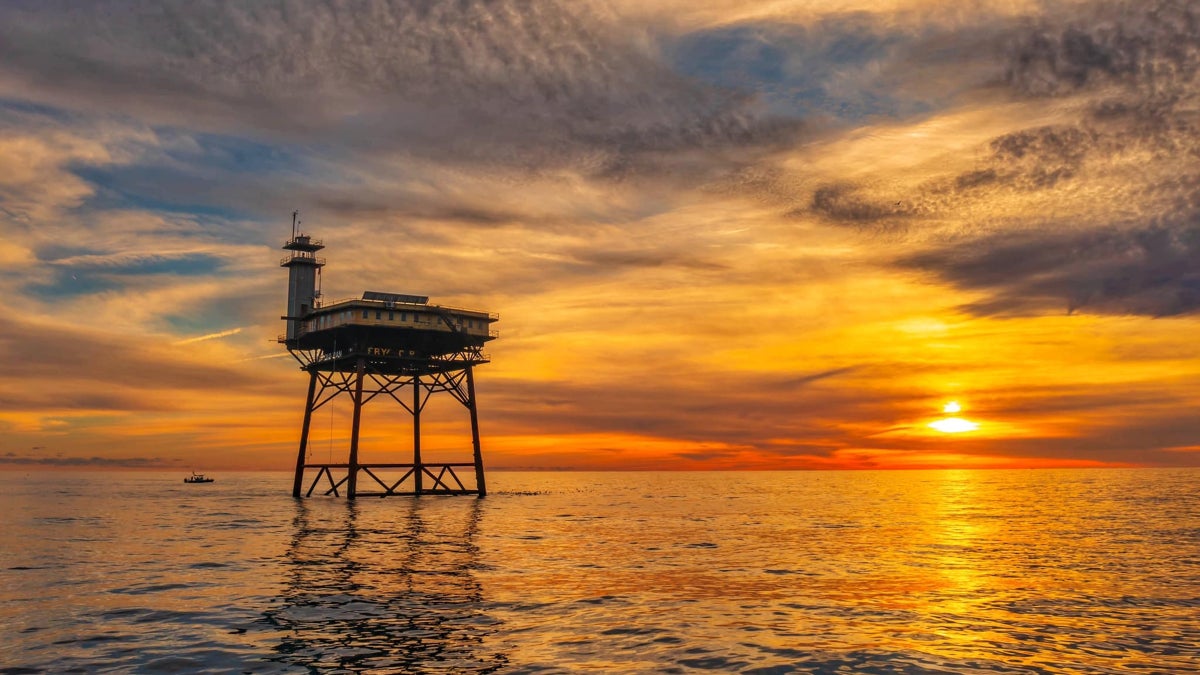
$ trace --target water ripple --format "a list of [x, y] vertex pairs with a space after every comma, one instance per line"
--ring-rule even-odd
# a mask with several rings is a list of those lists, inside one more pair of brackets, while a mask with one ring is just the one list
[[7, 639], [0, 675], [42, 672], [265, 673], [322, 672], [455, 673], [695, 672], [786, 673], [1188, 673], [1200, 662], [1200, 508], [1193, 496], [1200, 470], [935, 472], [779, 474], [647, 474], [633, 486], [625, 474], [499, 474], [488, 499], [292, 500], [285, 494], [289, 477], [267, 474], [234, 475], [202, 492], [180, 490], [176, 477], [142, 473], [76, 476], [60, 494], [37, 476], [0, 480], [0, 506], [7, 515], [0, 545], [0, 617]]

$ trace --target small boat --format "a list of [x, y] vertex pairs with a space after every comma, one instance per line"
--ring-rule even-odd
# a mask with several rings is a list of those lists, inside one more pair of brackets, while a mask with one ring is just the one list
[[185, 478], [183, 482], [186, 483], [209, 483], [214, 482], [214, 478], [207, 477], [203, 474], [198, 474], [193, 472], [191, 476]]

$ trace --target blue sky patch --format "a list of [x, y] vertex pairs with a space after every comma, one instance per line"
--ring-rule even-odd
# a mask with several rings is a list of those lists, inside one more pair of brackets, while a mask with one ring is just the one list
[[229, 173], [286, 173], [295, 172], [305, 164], [300, 154], [283, 146], [263, 143], [232, 136], [186, 131], [168, 127], [161, 127], [154, 130], [162, 141], [166, 157], [185, 163], [188, 167], [217, 169]]
[[163, 213], [211, 216], [233, 220], [246, 218], [250, 215], [222, 203], [220, 196], [211, 194], [211, 187], [218, 183], [211, 179], [201, 178], [169, 167], [142, 165], [109, 167], [79, 166], [73, 168], [73, 173], [97, 187], [96, 193], [78, 208], [84, 212], [96, 210], [140, 210]]
[[[55, 264], [49, 281], [31, 283], [24, 286], [25, 291], [43, 300], [65, 299], [121, 289], [134, 277], [157, 275], [166, 275], [191, 277], [215, 274], [225, 265], [220, 257], [202, 253], [163, 256], [151, 255], [125, 257], [75, 253], [74, 256], [42, 257], [51, 260], [68, 260], [72, 257], [79, 257], [77, 261]], [[50, 251], [49, 255], [60, 254], [64, 251]]]
[[261, 215], [258, 210], [262, 205], [257, 195], [290, 181], [303, 182], [307, 175], [305, 162], [293, 148], [262, 143], [232, 136], [182, 131], [174, 128], [155, 128], [156, 144], [143, 149], [140, 161], [125, 165], [101, 165], [79, 164], [69, 167], [73, 173], [96, 187], [95, 193], [80, 207], [82, 211], [124, 209], [221, 218], [229, 220], [252, 220]]
[[67, 270], [56, 270], [52, 276], [52, 280], [48, 282], [38, 282], [26, 284], [22, 289], [27, 293], [43, 301], [63, 300], [120, 289], [122, 285], [115, 279], [102, 275], [74, 272]]
[[903, 101], [882, 82], [862, 72], [871, 63], [887, 57], [911, 38], [903, 33], [883, 31], [856, 16], [827, 20], [816, 26], [768, 23], [743, 24], [692, 33], [680, 39], [670, 53], [674, 67], [681, 73], [713, 85], [757, 93], [773, 114], [798, 117], [828, 114], [849, 122], [875, 116], [898, 116], [911, 110], [913, 102]]
[[0, 119], [14, 116], [25, 117], [39, 117], [58, 122], [69, 122], [76, 118], [75, 114], [62, 109], [31, 101], [4, 97], [0, 97]]

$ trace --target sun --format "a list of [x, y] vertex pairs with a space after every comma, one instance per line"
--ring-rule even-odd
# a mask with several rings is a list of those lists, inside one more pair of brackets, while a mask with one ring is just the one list
[[[947, 417], [930, 423], [928, 426], [940, 432], [951, 434], [968, 432], [977, 430], [980, 427], [978, 423], [959, 417]], [[947, 414], [952, 414], [961, 412], [962, 408], [960, 404], [956, 401], [950, 401], [943, 406], [943, 412]]]
[[979, 426], [977, 423], [964, 419], [955, 417], [951, 417], [931, 422], [929, 426], [938, 431], [945, 433], [960, 433], [977, 430]]

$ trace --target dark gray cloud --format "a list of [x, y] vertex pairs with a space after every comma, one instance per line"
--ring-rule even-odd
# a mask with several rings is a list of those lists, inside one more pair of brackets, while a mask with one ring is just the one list
[[676, 241], [670, 241], [663, 245], [650, 248], [646, 247], [619, 249], [609, 247], [603, 250], [592, 248], [580, 248], [570, 253], [572, 258], [586, 269], [598, 271], [620, 268], [640, 268], [677, 267], [702, 272], [718, 272], [728, 269], [727, 265], [718, 262], [707, 260], [685, 248], [680, 248]]
[[958, 176], [954, 186], [965, 192], [974, 187], [990, 184], [1000, 184], [1016, 190], [1035, 190], [1051, 188], [1061, 181], [1074, 177], [1090, 152], [1094, 150], [1100, 135], [1094, 131], [1068, 125], [1029, 128], [992, 139], [990, 144], [991, 156], [988, 168]]
[[1177, 225], [1148, 225], [1054, 232], [1052, 224], [1047, 229], [994, 235], [914, 255], [900, 261], [907, 266], [933, 271], [948, 281], [965, 288], [989, 291], [989, 299], [965, 307], [976, 314], [1009, 314], [1086, 311], [1098, 313], [1168, 316], [1193, 312], [1200, 309], [1200, 221]]
[[24, 466], [85, 467], [166, 467], [179, 464], [183, 460], [179, 458], [139, 457], [116, 458], [95, 456], [89, 457], [72, 457], [62, 456], [48, 457], [21, 455], [13, 453], [7, 453], [0, 457], [0, 464]]
[[[981, 312], [1022, 312], [1052, 307], [1103, 313], [1161, 316], [1193, 312], [1200, 308], [1200, 202], [1196, 176], [1200, 176], [1196, 150], [1200, 135], [1194, 111], [1200, 100], [1200, 9], [1190, 3], [1165, 1], [1145, 3], [1104, 3], [1075, 8], [1082, 12], [1066, 21], [1052, 16], [1021, 28], [1009, 45], [1006, 84], [1020, 95], [1040, 97], [1082, 96], [1091, 103], [1076, 124], [1026, 129], [993, 139], [988, 167], [956, 178], [956, 199], [968, 199], [992, 189], [1050, 190], [1071, 179], [1101, 182], [1105, 165], [1125, 153], [1144, 150], [1152, 157], [1143, 174], [1151, 181], [1161, 181], [1163, 174], [1174, 173], [1166, 184], [1148, 184], [1135, 208], [1143, 212], [1138, 220], [1115, 218], [1093, 222], [1045, 220], [1031, 231], [990, 235], [909, 258], [904, 262], [935, 271], [958, 285], [992, 291], [992, 298], [969, 308]], [[1112, 204], [1115, 213], [1127, 210], [1128, 204]]]
[[[1194, 113], [1200, 103], [1200, 8], [1188, 3], [1165, 0], [1145, 3], [1116, 2], [1051, 4], [1044, 15], [1015, 23], [999, 23], [985, 44], [995, 48], [1004, 75], [980, 89], [1030, 101], [1060, 99], [1070, 102], [1061, 122], [1019, 129], [990, 139], [970, 171], [929, 180], [913, 192], [889, 194], [870, 185], [839, 182], [817, 186], [809, 203], [794, 213], [819, 215], [825, 222], [875, 231], [935, 231], [953, 222], [953, 234], [918, 253], [902, 256], [900, 264], [929, 271], [960, 287], [989, 293], [989, 298], [965, 308], [986, 315], [1068, 311], [1165, 316], [1200, 310], [1200, 248], [1200, 122]], [[1052, 207], [1041, 213], [1001, 212], [979, 208], [1000, 199], [1016, 200], [1034, 196]], [[1113, 185], [1113, 172], [1133, 155], [1141, 159], [1141, 170], [1128, 176], [1124, 185]], [[1066, 208], [1052, 208], [1058, 198]]]
[[875, 197], [864, 196], [856, 186], [846, 183], [835, 183], [821, 186], [814, 191], [809, 209], [796, 209], [791, 215], [798, 215], [808, 212], [816, 213], [839, 225], [869, 225], [878, 226], [882, 223], [894, 223], [913, 215], [912, 204], [901, 199], [893, 200], [881, 200]]
[[1200, 8], [1185, 0], [1155, 0], [1064, 4], [1062, 12], [1051, 9], [1046, 16], [1030, 19], [1010, 37], [1007, 53], [1006, 84], [1016, 91], [1031, 96], [1062, 96], [1084, 89], [1116, 84], [1148, 94], [1159, 91], [1163, 93], [1193, 81], [1200, 58], [1195, 51], [1196, 34], [1200, 23]]
[[735, 457], [737, 453], [730, 451], [711, 451], [707, 452], [685, 452], [675, 453], [675, 456], [687, 460], [698, 462], [705, 462], [713, 460], [726, 459]]
[[953, 214], [955, 208], [996, 196], [998, 192], [1031, 192], [1050, 189], [1077, 176], [1090, 155], [1117, 152], [1114, 148], [1101, 146], [1104, 140], [1097, 131], [1080, 126], [1066, 124], [1028, 128], [998, 136], [989, 142], [986, 154], [977, 167], [948, 179], [938, 179], [927, 182], [915, 191], [888, 194], [849, 182], [828, 183], [814, 189], [809, 205], [790, 212], [794, 216], [815, 214], [834, 225], [880, 230], [919, 227], [925, 222], [935, 222]]
[[247, 4], [207, 2], [116, 0], [84, 4], [65, 2], [11, 3], [0, 9], [0, 93], [60, 106], [128, 114], [161, 124], [250, 133], [365, 150], [401, 151], [437, 159], [471, 159], [540, 169], [566, 162], [601, 175], [625, 175], [651, 156], [678, 168], [684, 151], [777, 144], [795, 134], [795, 125], [758, 116], [746, 96], [681, 77], [662, 62], [645, 33], [589, 2], [458, 2], [363, 0], [348, 3], [279, 1]]
[[1146, 148], [1165, 158], [1178, 153], [1198, 157], [1194, 141], [1200, 129], [1194, 113], [1200, 94], [1197, 84], [1200, 66], [1200, 6], [1177, 0], [1158, 0], [1149, 2], [1110, 2], [1070, 5], [1072, 11], [1065, 15], [1048, 14], [1013, 30], [1005, 51], [1006, 71], [1003, 84], [1016, 95], [1032, 98], [1085, 98], [1089, 105], [1079, 125], [1091, 138], [1072, 140], [1075, 147], [1094, 145], [1107, 152]]

